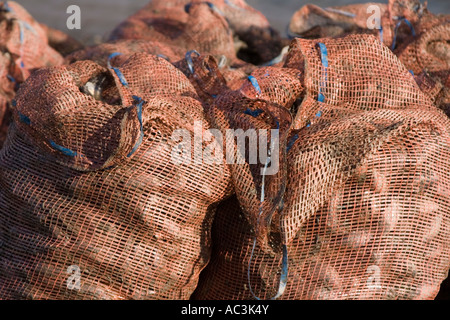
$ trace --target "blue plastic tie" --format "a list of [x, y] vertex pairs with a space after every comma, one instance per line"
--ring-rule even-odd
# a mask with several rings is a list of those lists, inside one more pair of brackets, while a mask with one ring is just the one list
[[413, 37], [417, 36], [416, 35], [414, 28], [410, 21], [405, 18], [402, 18], [396, 25], [395, 29], [393, 42], [392, 45], [391, 50], [394, 50], [396, 45], [396, 41], [398, 29], [402, 23], [403, 22], [405, 22], [409, 27]]
[[159, 54], [155, 55], [166, 60], [170, 62], [170, 58], [165, 55], [161, 54]]
[[336, 13], [349, 17], [353, 18], [357, 15], [346, 11], [341, 10], [332, 8], [326, 8], [323, 10], [330, 12]]
[[224, 14], [217, 6], [210, 2], [206, 2], [207, 5], [215, 12], [222, 16], [224, 16]]
[[383, 42], [383, 29], [381, 25], [379, 31], [380, 37], [380, 41], [382, 45]]
[[259, 109], [252, 111], [252, 110], [248, 108], [244, 113], [245, 114], [249, 115], [253, 117], [258, 117], [261, 113], [265, 112], [261, 109]]
[[115, 72], [120, 81], [123, 86], [128, 87], [128, 83], [125, 78], [123, 74], [118, 68], [112, 67], [111, 62], [112, 59], [117, 56], [121, 55], [121, 53], [119, 52], [115, 52], [111, 54], [110, 54], [108, 58], [107, 66]]
[[18, 112], [19, 118], [19, 120], [23, 123], [27, 125], [31, 125], [31, 121], [29, 117], [25, 115], [20, 112]]
[[286, 151], [289, 152], [290, 150], [293, 146], [299, 137], [297, 133], [296, 135], [293, 136], [290, 140], [287, 145]]
[[9, 6], [8, 1], [5, 1], [4, 4], [4, 8], [6, 12], [13, 12], [13, 9]]
[[15, 78], [8, 74], [7, 77], [11, 82], [15, 83], [16, 82]]
[[201, 56], [200, 55], [196, 50], [191, 50], [185, 53], [185, 59], [187, 63], [189, 70], [191, 74], [195, 74], [193, 73], [195, 72], [193, 64], [192, 55], [194, 52], [197, 56]]
[[250, 75], [249, 77], [248, 75], [248, 79], [251, 83], [258, 93], [258, 94], [262, 94], [262, 92], [257, 80], [255, 77]]
[[321, 59], [323, 66], [327, 68], [328, 66], [328, 54], [326, 45], [323, 43], [318, 43], [318, 45], [320, 49], [321, 55]]
[[409, 70], [409, 71], [414, 77], [414, 73], [413, 70]]
[[59, 145], [54, 142], [55, 141], [50, 140], [49, 142], [52, 147], [56, 150], [59, 151], [65, 155], [72, 157], [76, 157], [77, 156], [77, 152], [75, 152], [69, 149]]
[[24, 35], [23, 24], [21, 23], [19, 23], [20, 37], [20, 43], [23, 44], [24, 42]]
[[134, 99], [139, 102], [136, 106], [137, 110], [137, 115], [140, 125], [140, 136], [137, 142], [130, 153], [126, 156], [128, 157], [131, 157], [137, 150], [142, 143], [143, 141], [144, 133], [143, 128], [142, 109], [144, 101], [139, 97], [137, 96], [133, 96], [133, 100]]
[[325, 96], [320, 92], [319, 92], [317, 101], [318, 100], [320, 102], [324, 102], [325, 98]]
[[225, 4], [229, 5], [229, 6], [239, 10], [242, 11], [244, 11], [244, 8], [238, 6], [230, 0], [225, 0]]
[[318, 99], [319, 102], [324, 102], [325, 98], [325, 97], [322, 92], [322, 87], [326, 87], [327, 77], [327, 69], [329, 65], [328, 62], [328, 53], [326, 45], [323, 43], [318, 43], [319, 49], [320, 49], [321, 59], [322, 64], [325, 69], [324, 74], [324, 82], [322, 82], [319, 88]]

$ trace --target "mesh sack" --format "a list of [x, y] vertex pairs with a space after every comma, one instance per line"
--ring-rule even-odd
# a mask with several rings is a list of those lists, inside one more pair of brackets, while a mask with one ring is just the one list
[[400, 45], [396, 47], [394, 51], [405, 66], [416, 74], [421, 73], [424, 69], [428, 72], [435, 72], [450, 69], [450, 58], [448, 42], [450, 38], [450, 15], [436, 16], [430, 14], [420, 19], [413, 30], [408, 34], [408, 38], [403, 41]]
[[[242, 205], [248, 214], [248, 218], [256, 225], [259, 220], [258, 239], [261, 246], [268, 250], [268, 222], [273, 213], [277, 210], [284, 190], [285, 168], [285, 158], [284, 153], [271, 160], [274, 164], [268, 169], [264, 167], [270, 157], [267, 152], [273, 151], [277, 140], [282, 144], [286, 141], [292, 121], [288, 108], [294, 103], [302, 90], [299, 71], [294, 69], [271, 67], [260, 68], [252, 72], [241, 85], [239, 89], [233, 90], [227, 86], [226, 80], [218, 69], [214, 59], [209, 56], [192, 57], [191, 74], [190, 78], [200, 97], [206, 104], [207, 114], [212, 127], [220, 129], [224, 138], [224, 146], [234, 183], [235, 190]], [[260, 159], [259, 163], [256, 159], [246, 163], [244, 159], [249, 159], [249, 150], [243, 150], [243, 137], [257, 143], [261, 150], [258, 155], [252, 154]], [[261, 185], [265, 185], [264, 217], [260, 217]], [[263, 170], [274, 170], [276, 173], [262, 180], [259, 172]], [[259, 135], [260, 130], [265, 130], [266, 135]], [[279, 163], [281, 168], [275, 168]], [[273, 137], [273, 130], [277, 131]]]
[[368, 29], [368, 20], [371, 11], [367, 12], [370, 6], [376, 6], [380, 9], [380, 13], [382, 17], [380, 24], [383, 28], [383, 40], [387, 41], [392, 38], [389, 13], [387, 4], [381, 3], [369, 2], [365, 3], [323, 8], [313, 4], [307, 4], [294, 13], [290, 21], [288, 28], [288, 33], [293, 37], [298, 37], [310, 39], [314, 39], [326, 37], [336, 37], [349, 34], [379, 34], [379, 29]]
[[[110, 36], [111, 40], [124, 39], [146, 39], [160, 41], [167, 43], [175, 41], [177, 45], [189, 50], [195, 49], [203, 54], [213, 53], [212, 47], [216, 45], [218, 54], [223, 54], [229, 58], [236, 58], [231, 52], [232, 46], [228, 37], [218, 25], [223, 25], [226, 19], [226, 29], [231, 29], [235, 50], [241, 59], [257, 64], [269, 61], [278, 55], [287, 42], [270, 25], [264, 15], [241, 0], [232, 0], [228, 1], [218, 0], [207, 1], [175, 0], [172, 1], [152, 1], [143, 8], [131, 16], [114, 29]], [[203, 6], [207, 5], [213, 13], [207, 12], [203, 9], [201, 21], [197, 20], [195, 14], [196, 8], [199, 4]], [[195, 27], [195, 24], [214, 26], [205, 28]], [[207, 51], [202, 47], [207, 46]], [[194, 13], [190, 10], [194, 8]]]
[[63, 60], [61, 56], [48, 45], [46, 35], [44, 31], [25, 9], [15, 2], [10, 1], [6, 2], [0, 2], [0, 47], [1, 51], [0, 58], [0, 149], [5, 139], [10, 118], [10, 105], [18, 87], [29, 75], [36, 68], [61, 64]]
[[144, 53], [157, 55], [171, 62], [175, 62], [183, 58], [185, 54], [184, 49], [159, 42], [132, 39], [130, 40], [118, 40], [91, 46], [76, 51], [70, 54], [65, 57], [65, 62], [70, 64], [77, 61], [86, 60], [91, 60], [105, 67], [107, 66], [108, 59], [110, 55], [118, 52], [122, 54], [115, 57], [113, 62], [119, 64], [124, 62], [132, 55], [136, 53]]
[[435, 105], [441, 109], [450, 117], [450, 70], [442, 70], [444, 71], [430, 72], [425, 71], [414, 77], [422, 92], [428, 95]]
[[[180, 71], [162, 58], [144, 54], [135, 54], [120, 66], [102, 67], [91, 61], [80, 61], [67, 66], [42, 69], [34, 73], [19, 91], [14, 116], [15, 120], [5, 145], [0, 154], [1, 177], [0, 214], [0, 296], [5, 299], [188, 299], [196, 286], [199, 274], [210, 257], [210, 227], [214, 213], [215, 203], [231, 193], [229, 172], [224, 163], [174, 163], [171, 152], [179, 146], [172, 133], [177, 129], [206, 134], [208, 127], [194, 89]], [[208, 147], [200, 144], [200, 152]], [[187, 142], [191, 147], [199, 142]]]
[[[12, 79], [13, 70], [13, 65], [11, 62], [11, 56], [7, 53], [0, 53], [0, 79], [3, 79], [0, 83], [0, 149], [5, 139], [10, 118], [9, 105], [15, 94], [16, 84]], [[10, 79], [7, 78], [10, 77]]]
[[[375, 37], [370, 35], [350, 35], [343, 38], [335, 39], [322, 39], [312, 40], [294, 39], [291, 44], [290, 51], [286, 59], [285, 67], [297, 69], [304, 73], [305, 94], [303, 100], [296, 113], [293, 127], [297, 129], [314, 123], [322, 119], [333, 119], [364, 111], [373, 111], [381, 109], [390, 109], [401, 110], [406, 108], [417, 107], [433, 110], [435, 109], [429, 97], [418, 88], [413, 76], [392, 52]], [[321, 111], [322, 101], [334, 107]]]
[[[280, 143], [282, 152], [286, 149], [286, 169], [285, 188], [277, 210], [271, 211], [263, 204], [261, 218], [272, 212], [266, 231], [268, 247], [263, 247], [258, 239], [262, 223], [248, 216], [251, 212], [242, 200], [254, 197], [252, 193], [239, 197], [239, 188], [235, 188], [237, 197], [220, 205], [213, 230], [213, 256], [202, 277], [194, 297], [198, 299], [242, 299], [279, 297], [285, 299], [429, 299], [435, 298], [441, 283], [447, 276], [450, 265], [449, 221], [450, 213], [448, 192], [450, 180], [447, 174], [450, 164], [449, 120], [418, 87], [413, 77], [386, 46], [373, 36], [353, 35], [340, 39], [294, 40], [285, 66], [302, 71], [303, 98], [285, 144]], [[227, 109], [219, 96], [215, 105], [216, 119], [220, 119], [220, 110]], [[265, 186], [269, 195], [283, 186]], [[238, 108], [242, 101], [230, 108]], [[258, 192], [261, 185], [254, 183]]]
[[174, 14], [155, 14], [153, 10], [148, 12], [147, 16], [141, 12], [136, 16], [132, 16], [120, 25], [111, 35], [110, 40], [125, 39], [140, 39], [158, 42], [181, 48], [185, 51], [193, 50], [218, 56], [224, 55], [231, 60], [235, 59], [235, 54], [232, 33], [224, 17], [205, 2], [193, 2], [185, 14], [187, 17], [178, 14], [180, 8], [174, 8]]
[[17, 3], [8, 1], [0, 4], [0, 22], [1, 46], [3, 52], [9, 52], [17, 66], [22, 70], [25, 79], [29, 74], [29, 70], [36, 68], [61, 64], [63, 59], [60, 54], [48, 45], [48, 41], [45, 32], [35, 20]]
[[[427, 9], [426, 4], [422, 5], [419, 0], [389, 0], [388, 4], [371, 2], [341, 6], [329, 7], [324, 9], [312, 4], [305, 5], [292, 16], [288, 29], [290, 36], [298, 36], [302, 38], [314, 39], [326, 37], [336, 37], [351, 34], [368, 34], [377, 35], [383, 43], [390, 47], [394, 48], [405, 41], [409, 41], [410, 36], [418, 26], [425, 16], [425, 20], [434, 19], [434, 15], [430, 14]], [[379, 11], [380, 17], [378, 22], [376, 15]]]

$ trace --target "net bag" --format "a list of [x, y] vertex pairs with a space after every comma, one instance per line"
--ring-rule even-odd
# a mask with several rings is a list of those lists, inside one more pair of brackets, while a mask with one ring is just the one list
[[414, 26], [409, 33], [399, 45], [394, 48], [394, 52], [405, 66], [411, 72], [417, 76], [416, 80], [423, 91], [429, 95], [436, 105], [450, 116], [450, 49], [448, 42], [450, 41], [450, 15], [441, 15], [437, 16], [429, 14], [422, 17]]
[[186, 14], [178, 16], [174, 14], [179, 12], [179, 8], [171, 9], [175, 11], [169, 15], [155, 15], [152, 10], [144, 17], [142, 12], [136, 17], [132, 16], [118, 27], [112, 34], [109, 40], [126, 39], [139, 39], [157, 42], [177, 47], [182, 48], [184, 52], [193, 50], [218, 56], [223, 55], [233, 61], [236, 57], [234, 49], [233, 39], [231, 31], [225, 18], [212, 7], [207, 2], [193, 2], [186, 10]]
[[11, 1], [0, 2], [0, 50], [1, 48], [0, 60], [0, 149], [5, 139], [10, 119], [10, 105], [20, 84], [29, 76], [30, 72], [36, 68], [61, 64], [64, 60], [59, 54], [48, 45], [46, 34], [41, 27], [21, 5]]
[[119, 64], [124, 62], [132, 55], [136, 53], [144, 53], [156, 55], [169, 61], [170, 62], [174, 62], [178, 61], [184, 57], [186, 52], [182, 49], [178, 47], [169, 45], [164, 43], [145, 40], [140, 40], [132, 39], [130, 40], [117, 40], [87, 47], [76, 51], [70, 54], [65, 57], [65, 62], [69, 64], [77, 61], [86, 60], [91, 60], [105, 67], [107, 66], [109, 56], [116, 52], [120, 52], [122, 54], [114, 58], [114, 62]]
[[325, 37], [335, 37], [344, 36], [350, 34], [370, 34], [378, 36], [382, 42], [388, 46], [393, 50], [399, 45], [410, 41], [411, 35], [415, 35], [415, 31], [419, 31], [426, 21], [440, 19], [428, 11], [427, 4], [421, 4], [419, 0], [389, 0], [388, 4], [371, 2], [341, 6], [337, 6], [322, 8], [312, 4], [307, 4], [299, 10], [292, 16], [288, 29], [288, 33], [293, 37], [297, 36], [302, 38], [315, 39]]
[[[449, 187], [450, 151], [449, 120], [419, 88], [413, 77], [389, 49], [380, 43], [377, 37], [366, 35], [351, 35], [343, 38], [310, 40], [294, 39], [284, 67], [301, 71], [300, 81], [304, 89], [299, 95], [302, 100], [283, 145], [280, 140], [280, 153], [286, 150], [286, 173], [284, 191], [276, 209], [271, 211], [262, 201], [260, 219], [271, 213], [264, 230], [241, 199], [252, 199], [252, 194], [240, 197], [238, 187], [235, 197], [220, 204], [213, 227], [213, 256], [202, 274], [199, 285], [194, 295], [195, 299], [369, 299], [432, 299], [437, 295], [441, 283], [447, 277], [450, 264], [450, 226]], [[255, 183], [258, 196], [266, 189], [269, 195], [283, 187], [276, 183], [263, 187]], [[219, 96], [214, 109], [221, 110], [225, 105]], [[265, 234], [267, 246], [258, 238]], [[264, 86], [258, 82], [260, 91], [264, 92]], [[241, 102], [231, 107], [237, 108]]]
[[241, 0], [233, 0], [225, 1], [221, 0], [203, 1], [180, 0], [166, 1], [152, 1], [115, 28], [110, 35], [110, 40], [125, 39], [144, 39], [172, 44], [182, 47], [187, 51], [195, 49], [203, 54], [213, 54], [217, 51], [219, 55], [223, 55], [232, 60], [236, 58], [236, 51], [240, 59], [256, 64], [267, 62], [278, 56], [283, 47], [287, 45], [285, 40], [272, 28], [264, 15]]
[[[20, 89], [14, 114], [14, 122], [5, 145], [0, 154], [0, 244], [0, 296], [5, 299], [188, 299], [196, 287], [199, 273], [210, 259], [210, 229], [217, 202], [231, 193], [230, 174], [222, 158], [216, 163], [174, 161], [172, 153], [178, 150], [180, 144], [173, 132], [181, 128], [189, 137], [195, 132], [206, 135], [209, 126], [205, 120], [202, 107], [193, 87], [184, 75], [163, 58], [141, 53], [132, 56], [120, 66], [111, 61], [108, 69], [90, 61], [83, 61], [64, 66], [42, 69], [34, 73]], [[189, 140], [183, 144], [190, 147], [188, 157], [213, 146]]]

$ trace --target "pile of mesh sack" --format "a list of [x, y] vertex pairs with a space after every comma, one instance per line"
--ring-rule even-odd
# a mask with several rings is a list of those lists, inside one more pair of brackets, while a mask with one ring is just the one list
[[5, 139], [11, 115], [10, 110], [12, 101], [21, 83], [23, 83], [35, 69], [63, 64], [63, 54], [82, 49], [81, 44], [61, 31], [53, 29], [35, 20], [22, 6], [15, 2], [11, 1], [0, 2], [0, 80], [0, 147]]
[[304, 6], [293, 15], [288, 28], [291, 37], [300, 37], [310, 39], [325, 37], [337, 37], [350, 34], [374, 34], [395, 53], [408, 70], [416, 76], [416, 80], [423, 91], [427, 93], [437, 106], [443, 109], [450, 117], [450, 94], [449, 90], [450, 80], [450, 14], [434, 14], [428, 11], [426, 3], [422, 4], [419, 0], [389, 0], [387, 4], [383, 3], [365, 3], [323, 8], [310, 4]]
[[[225, 162], [206, 164], [202, 163], [176, 164], [170, 161], [177, 142], [172, 139], [173, 131], [183, 129], [190, 134], [196, 130], [201, 134], [209, 128], [204, 118], [202, 106], [193, 87], [185, 76], [165, 59], [139, 52], [132, 56], [119, 67], [105, 68], [91, 61], [81, 61], [68, 65], [37, 70], [19, 90], [14, 111], [14, 123], [0, 157], [1, 176], [0, 211], [1, 267], [0, 296], [4, 298], [26, 299], [188, 299], [196, 286], [198, 275], [210, 258], [210, 230], [216, 203], [232, 192], [230, 176]], [[81, 286], [73, 290], [68, 290], [68, 268], [79, 270]], [[203, 152], [206, 146], [201, 145], [191, 149]]]
[[[435, 299], [450, 267], [450, 120], [444, 112], [448, 94], [446, 38], [435, 31], [446, 18], [428, 13], [425, 6], [414, 7], [415, 1], [394, 1], [381, 5], [381, 29], [367, 31], [362, 23], [367, 21], [367, 4], [323, 9], [309, 5], [293, 15], [289, 33], [298, 35], [288, 42], [272, 29], [264, 16], [241, 0], [215, 1], [155, 0], [114, 28], [107, 42], [66, 53], [63, 61], [34, 70], [18, 89], [11, 111], [13, 120], [0, 156], [0, 299], [190, 299], [199, 300], [286, 299]], [[315, 25], [310, 30], [294, 29], [294, 24]], [[55, 31], [54, 42], [68, 40]]]
[[[198, 299], [269, 299], [275, 297], [282, 299], [431, 299], [435, 297], [448, 273], [450, 260], [449, 241], [450, 224], [449, 189], [450, 149], [449, 120], [419, 88], [411, 74], [390, 50], [371, 35], [350, 35], [340, 39], [293, 40], [284, 68], [267, 68], [254, 73], [253, 83], [244, 84], [243, 90], [228, 92], [216, 98], [209, 113], [212, 125], [224, 129], [249, 125], [258, 128], [280, 128], [279, 172], [265, 181], [261, 178], [260, 166], [249, 163], [231, 166], [236, 195], [219, 206], [213, 230], [213, 256], [202, 277], [194, 297]], [[285, 111], [274, 110], [273, 103], [292, 112], [291, 125]], [[296, 106], [295, 97], [301, 97], [301, 103]], [[294, 91], [300, 87], [304, 89], [300, 95]]]

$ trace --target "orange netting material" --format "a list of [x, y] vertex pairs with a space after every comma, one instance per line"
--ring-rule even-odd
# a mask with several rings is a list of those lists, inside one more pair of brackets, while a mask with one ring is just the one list
[[[289, 32], [294, 35], [312, 39], [324, 37], [335, 37], [354, 33], [359, 34], [370, 33], [378, 36], [382, 42], [391, 48], [410, 72], [418, 76], [418, 84], [430, 97], [438, 107], [442, 109], [449, 115], [450, 99], [447, 82], [450, 74], [450, 51], [448, 43], [450, 34], [450, 15], [435, 15], [429, 12], [426, 4], [421, 4], [419, 0], [390, 0], [388, 4], [376, 3], [368, 3], [326, 8], [324, 9], [311, 4], [303, 7], [294, 14], [289, 25]], [[380, 13], [379, 27], [369, 28], [369, 24], [373, 23], [371, 15], [375, 12], [374, 7], [379, 9]]]
[[270, 25], [265, 16], [260, 12], [251, 7], [242, 0], [215, 0], [209, 1], [185, 0], [159, 1], [152, 1], [119, 25], [111, 34], [110, 40], [125, 39], [142, 39], [160, 42], [184, 48], [185, 51], [196, 50], [202, 54], [224, 55], [232, 61], [237, 58], [235, 50], [239, 52], [239, 57], [255, 64], [267, 62], [276, 57], [287, 43]]
[[[165, 59], [141, 53], [132, 56], [120, 66], [113, 64], [108, 69], [89, 61], [77, 62], [71, 65], [42, 69], [34, 73], [18, 92], [13, 125], [0, 157], [0, 244], [0, 297], [7, 299], [188, 299], [196, 287], [199, 274], [209, 260], [210, 250], [210, 230], [216, 203], [231, 193], [230, 175], [226, 164], [184, 163], [176, 165], [171, 160], [171, 153], [179, 143], [171, 138], [175, 129], [184, 129], [191, 134], [196, 130], [204, 135], [209, 126], [204, 117], [202, 106], [189, 80]], [[69, 288], [71, 274], [67, 268], [77, 268], [81, 281], [80, 288]], [[205, 151], [206, 145], [200, 145], [200, 151]]]
[[62, 64], [63, 60], [61, 55], [49, 46], [47, 36], [41, 25], [33, 19], [29, 13], [20, 5], [12, 1], [0, 2], [0, 100], [0, 149], [5, 139], [8, 126], [10, 122], [10, 105], [20, 84], [24, 82], [33, 70], [37, 68]]
[[[287, 54], [276, 57], [286, 43], [271, 28], [266, 18], [241, 0], [191, 1], [187, 0], [153, 1], [118, 26], [112, 33], [110, 42], [82, 49], [63, 34], [41, 27], [25, 14], [22, 22], [0, 20], [0, 26], [12, 25], [15, 37], [0, 31], [0, 43], [11, 49], [0, 54], [0, 76], [19, 78], [26, 70], [17, 66], [28, 56], [17, 53], [17, 38], [23, 45], [29, 30], [49, 38], [39, 43], [72, 53], [65, 57], [66, 65], [35, 70], [18, 92], [13, 113], [14, 121], [0, 157], [0, 297], [6, 299], [304, 299], [434, 299], [450, 267], [450, 120], [440, 109], [449, 110], [448, 17], [431, 15], [418, 0], [393, 0], [386, 4], [373, 3], [323, 9], [309, 4], [294, 15], [289, 30], [310, 39], [292, 39]], [[367, 30], [367, 6], [373, 4], [381, 7], [381, 30]], [[17, 88], [10, 82], [1, 82], [0, 119]], [[253, 150], [228, 133], [229, 129], [250, 132], [245, 143], [256, 143], [258, 159], [249, 160]], [[218, 163], [195, 162], [196, 156], [211, 152], [223, 146], [224, 156]], [[174, 163], [173, 153], [187, 147], [193, 162]], [[182, 128], [192, 139], [182, 144], [172, 136]], [[73, 269], [79, 270], [80, 288], [70, 287]], [[212, 134], [207, 129], [218, 129], [223, 139], [197, 140]], [[62, 63], [61, 54], [53, 59], [36, 68]], [[35, 47], [29, 41], [26, 48], [42, 53]], [[273, 174], [262, 175], [274, 166], [278, 168]], [[268, 61], [272, 66], [255, 66]]]
[[[231, 167], [237, 197], [220, 205], [213, 230], [213, 256], [203, 275], [194, 297], [198, 299], [270, 299], [281, 292], [275, 289], [287, 285], [280, 299], [431, 299], [435, 297], [441, 283], [447, 276], [450, 265], [450, 216], [449, 201], [450, 179], [447, 173], [450, 168], [450, 121], [418, 87], [413, 77], [389, 49], [372, 36], [352, 35], [343, 38], [310, 40], [294, 39], [284, 68], [301, 70], [304, 90], [303, 99], [294, 118], [287, 145], [285, 191], [281, 200], [270, 196], [284, 187], [260, 184], [254, 172], [248, 173], [248, 163], [235, 170]], [[212, 124], [227, 126], [278, 118], [268, 116], [258, 99], [234, 103], [227, 92], [212, 104]], [[254, 199], [255, 206], [263, 189], [278, 206], [275, 210], [263, 203], [260, 223], [255, 218], [256, 209], [241, 201]], [[223, 115], [222, 109], [249, 107], [252, 112], [256, 103], [264, 111], [259, 115], [233, 114], [233, 122], [225, 121], [227, 114]], [[258, 82], [260, 92], [264, 92], [264, 85]], [[263, 234], [268, 246], [261, 239]]]

